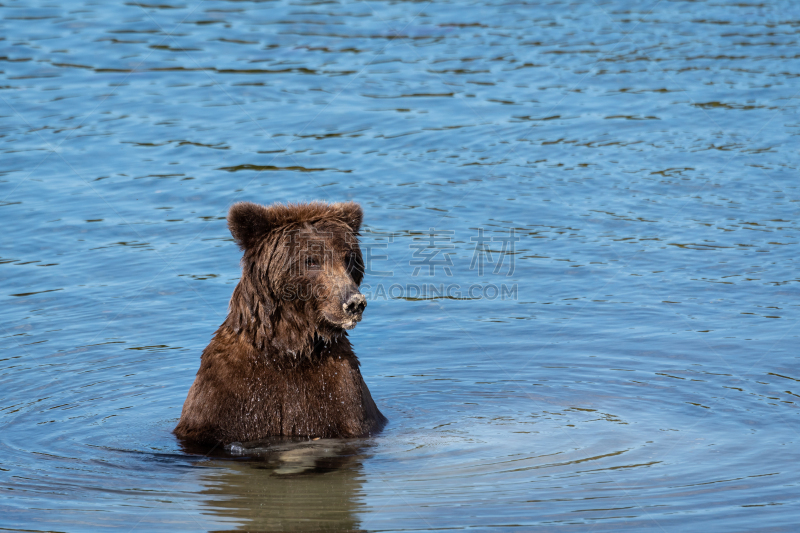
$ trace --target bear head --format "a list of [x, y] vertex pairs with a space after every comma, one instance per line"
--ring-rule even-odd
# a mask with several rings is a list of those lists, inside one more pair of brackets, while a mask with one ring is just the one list
[[361, 207], [354, 202], [336, 203], [312, 202], [311, 203], [263, 206], [248, 202], [240, 202], [231, 207], [227, 218], [230, 231], [243, 252], [242, 277], [233, 294], [227, 323], [237, 333], [242, 334], [260, 350], [269, 349], [294, 355], [310, 355], [315, 345], [321, 341], [326, 343], [352, 329], [361, 319], [367, 300], [358, 290], [365, 271], [358, 238], [363, 215]]

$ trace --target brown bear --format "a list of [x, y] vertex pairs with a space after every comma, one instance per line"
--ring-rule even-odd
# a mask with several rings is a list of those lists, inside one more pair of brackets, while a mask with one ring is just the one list
[[359, 362], [345, 333], [360, 321], [367, 299], [358, 291], [365, 270], [358, 240], [363, 213], [358, 203], [313, 203], [263, 206], [242, 201], [231, 207], [227, 219], [229, 229], [243, 253], [241, 278], [230, 300], [229, 314], [202, 354], [200, 367], [183, 407], [174, 435], [186, 441], [209, 444], [258, 441], [275, 436], [298, 437], [365, 437], [380, 430], [388, 421], [378, 409], [359, 371]]

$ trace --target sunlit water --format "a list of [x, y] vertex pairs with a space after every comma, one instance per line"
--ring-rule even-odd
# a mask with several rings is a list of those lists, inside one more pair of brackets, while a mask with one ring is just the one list
[[[798, 477], [798, 218], [798, 117], [800, 8], [795, 2], [378, 2], [243, 1], [11, 2], [0, 6], [0, 113], [2, 245], [0, 249], [0, 528], [39, 531], [356, 530], [397, 531], [446, 529], [619, 531], [793, 531], [800, 518]], [[363, 289], [371, 296], [364, 320], [351, 334], [366, 381], [391, 425], [372, 440], [280, 443], [235, 454], [198, 455], [182, 449], [171, 434], [206, 343], [223, 318], [239, 273], [239, 253], [224, 225], [227, 208], [238, 199], [267, 203], [316, 199], [360, 201], [366, 212], [363, 242], [375, 255]], [[475, 254], [481, 232], [488, 239], [518, 237], [513, 247], [489, 240], [489, 254]], [[411, 286], [451, 288], [445, 296], [405, 292]], [[436, 251], [433, 274], [414, 263]], [[492, 300], [489, 285], [511, 291]]]

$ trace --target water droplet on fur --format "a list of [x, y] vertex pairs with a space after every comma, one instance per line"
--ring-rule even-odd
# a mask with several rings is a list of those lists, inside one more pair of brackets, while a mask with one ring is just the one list
[[227, 451], [233, 455], [244, 455], [245, 449], [240, 442], [234, 442], [229, 444], [225, 447]]

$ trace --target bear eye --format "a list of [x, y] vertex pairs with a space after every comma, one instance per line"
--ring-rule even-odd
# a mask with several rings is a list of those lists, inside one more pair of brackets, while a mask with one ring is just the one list
[[305, 263], [306, 267], [319, 267], [319, 263], [317, 259], [313, 257], [308, 257], [305, 259]]

